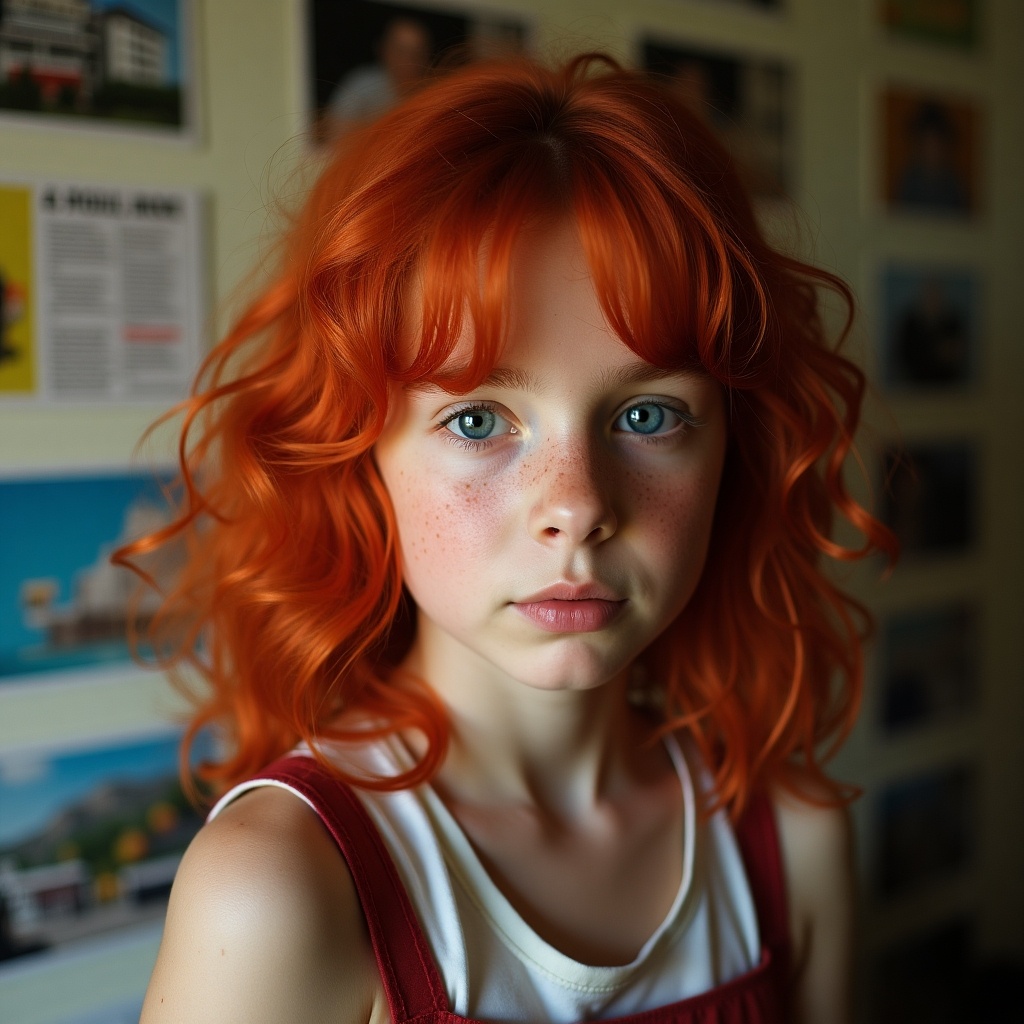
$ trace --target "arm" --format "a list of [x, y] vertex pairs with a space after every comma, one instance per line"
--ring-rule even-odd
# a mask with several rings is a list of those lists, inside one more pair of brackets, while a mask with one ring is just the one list
[[356, 1024], [388, 1019], [387, 1007], [354, 885], [334, 845], [313, 812], [290, 793], [266, 787], [243, 796], [201, 830], [186, 853], [174, 882], [162, 943], [143, 1007], [142, 1024], [206, 1024], [334, 1021]]
[[787, 886], [795, 980], [794, 1014], [798, 1024], [849, 1024], [851, 1017], [851, 981], [855, 893], [852, 828], [847, 809], [815, 807], [783, 793], [774, 800]]

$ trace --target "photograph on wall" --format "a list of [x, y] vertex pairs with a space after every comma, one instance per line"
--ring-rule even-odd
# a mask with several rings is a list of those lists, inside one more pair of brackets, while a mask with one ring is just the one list
[[901, 87], [889, 87], [882, 96], [883, 164], [883, 198], [891, 212], [956, 217], [969, 217], [977, 214], [980, 207], [980, 156], [981, 136], [980, 113], [977, 104], [964, 98]]
[[0, 182], [0, 395], [31, 395], [36, 391], [37, 380], [36, 336], [31, 295], [33, 284], [33, 240], [31, 226], [32, 190], [27, 186], [9, 185]]
[[875, 959], [870, 977], [871, 993], [869, 1019], [875, 1024], [907, 1024], [912, 1021], [955, 1024], [974, 1019], [978, 1006], [978, 992], [969, 990], [971, 965], [974, 959], [974, 922], [967, 916], [959, 915], [943, 919], [883, 949]]
[[[174, 874], [181, 856], [202, 821], [182, 791], [178, 773], [179, 734], [166, 732], [104, 742], [76, 749], [26, 748], [0, 752], [0, 919], [3, 923], [1, 976], [6, 966], [19, 966], [26, 957], [70, 955], [88, 945], [162, 920]], [[208, 744], [197, 754], [208, 755]]]
[[321, 142], [352, 127], [373, 120], [448, 68], [456, 67], [476, 59], [522, 52], [527, 46], [526, 22], [481, 10], [401, 4], [375, 0], [308, 0], [309, 91], [314, 135]]
[[884, 788], [876, 800], [877, 825], [876, 836], [875, 891], [880, 898], [889, 899], [928, 887], [963, 870], [970, 862], [976, 829], [973, 772], [966, 764], [939, 767], [924, 774], [894, 781]]
[[192, 190], [44, 181], [0, 184], [0, 275], [3, 287], [3, 330], [0, 360], [0, 399], [71, 403], [171, 403], [184, 397], [199, 361], [205, 292], [199, 194]]
[[883, 518], [900, 540], [902, 555], [906, 557], [965, 553], [977, 542], [979, 469], [976, 447], [969, 441], [943, 441], [931, 443], [913, 443], [900, 450], [890, 450], [884, 459]]
[[977, 610], [971, 603], [954, 604], [890, 614], [883, 620], [880, 639], [880, 709], [883, 728], [892, 735], [916, 728], [950, 725], [960, 722], [977, 707], [978, 673], [981, 651]]
[[192, 131], [187, 0], [8, 0], [0, 4], [0, 114], [11, 117], [41, 119], [49, 126], [87, 126], [181, 134]]
[[691, 109], [706, 121], [733, 155], [754, 194], [761, 197], [779, 197], [791, 190], [793, 161], [792, 86], [787, 68], [775, 59], [747, 56], [645, 38], [640, 45], [640, 63], [645, 69], [668, 83]]
[[[121, 471], [0, 477], [0, 533], [6, 540], [0, 547], [0, 685], [15, 681], [28, 682], [56, 674], [132, 663], [127, 624], [133, 608], [137, 627], [143, 630], [157, 608], [158, 598], [153, 589], [141, 589], [135, 574], [110, 562], [110, 553], [126, 542], [167, 524], [171, 512], [163, 490], [170, 475]], [[140, 564], [164, 586], [172, 582], [184, 556], [181, 548], [173, 544], [165, 550], [140, 559]], [[146, 655], [146, 645], [140, 641], [140, 654]]]
[[936, 43], [968, 50], [977, 43], [979, 0], [877, 0], [880, 20], [890, 34], [896, 37], [928, 43]]
[[881, 283], [882, 332], [881, 377], [886, 387], [895, 390], [916, 390], [966, 388], [977, 383], [980, 370], [979, 315], [980, 289], [977, 276], [971, 269], [916, 264], [891, 264], [883, 268]]

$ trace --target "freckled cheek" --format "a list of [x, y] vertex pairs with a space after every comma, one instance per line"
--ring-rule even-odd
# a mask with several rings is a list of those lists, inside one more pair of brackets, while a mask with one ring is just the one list
[[445, 483], [443, 487], [431, 487], [428, 482], [422, 481], [417, 485], [392, 495], [407, 574], [431, 578], [436, 582], [447, 579], [452, 582], [469, 573], [483, 573], [483, 558], [502, 534], [505, 510], [486, 486]]
[[692, 474], [673, 480], [658, 474], [631, 474], [629, 489], [632, 522], [649, 557], [664, 565], [671, 565], [679, 568], [702, 563], [713, 518], [720, 475], [712, 467], [708, 472]]

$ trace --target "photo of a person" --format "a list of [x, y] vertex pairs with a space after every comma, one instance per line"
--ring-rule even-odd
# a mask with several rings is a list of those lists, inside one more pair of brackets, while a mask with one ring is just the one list
[[892, 264], [884, 268], [881, 285], [884, 321], [883, 380], [890, 388], [945, 388], [973, 383], [978, 374], [978, 281], [970, 270], [937, 266]]
[[442, 73], [478, 59], [522, 52], [526, 42], [525, 23], [508, 17], [455, 8], [393, 3], [388, 0], [310, 0], [308, 10], [310, 95], [314, 141], [323, 142], [376, 119]]
[[884, 123], [886, 143], [885, 195], [888, 206], [895, 211], [949, 215], [970, 215], [977, 211], [978, 111], [973, 103], [901, 89], [889, 89], [884, 98]]
[[372, 118], [384, 112], [400, 99], [409, 95], [426, 80], [432, 57], [432, 38], [429, 30], [423, 22], [412, 17], [398, 16], [388, 22], [378, 44], [378, 62], [355, 68], [342, 79], [331, 93], [326, 109], [328, 117], [339, 128]]
[[791, 151], [790, 81], [787, 69], [780, 62], [705, 49], [646, 40], [641, 44], [641, 63], [646, 70], [666, 80], [690, 109], [705, 120], [731, 152], [752, 192], [759, 197], [784, 195], [791, 183]]

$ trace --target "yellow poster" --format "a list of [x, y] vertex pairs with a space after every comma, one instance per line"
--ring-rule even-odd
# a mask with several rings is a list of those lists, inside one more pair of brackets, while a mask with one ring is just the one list
[[33, 319], [31, 206], [32, 193], [30, 188], [0, 185], [0, 394], [32, 394], [36, 387], [36, 339]]

